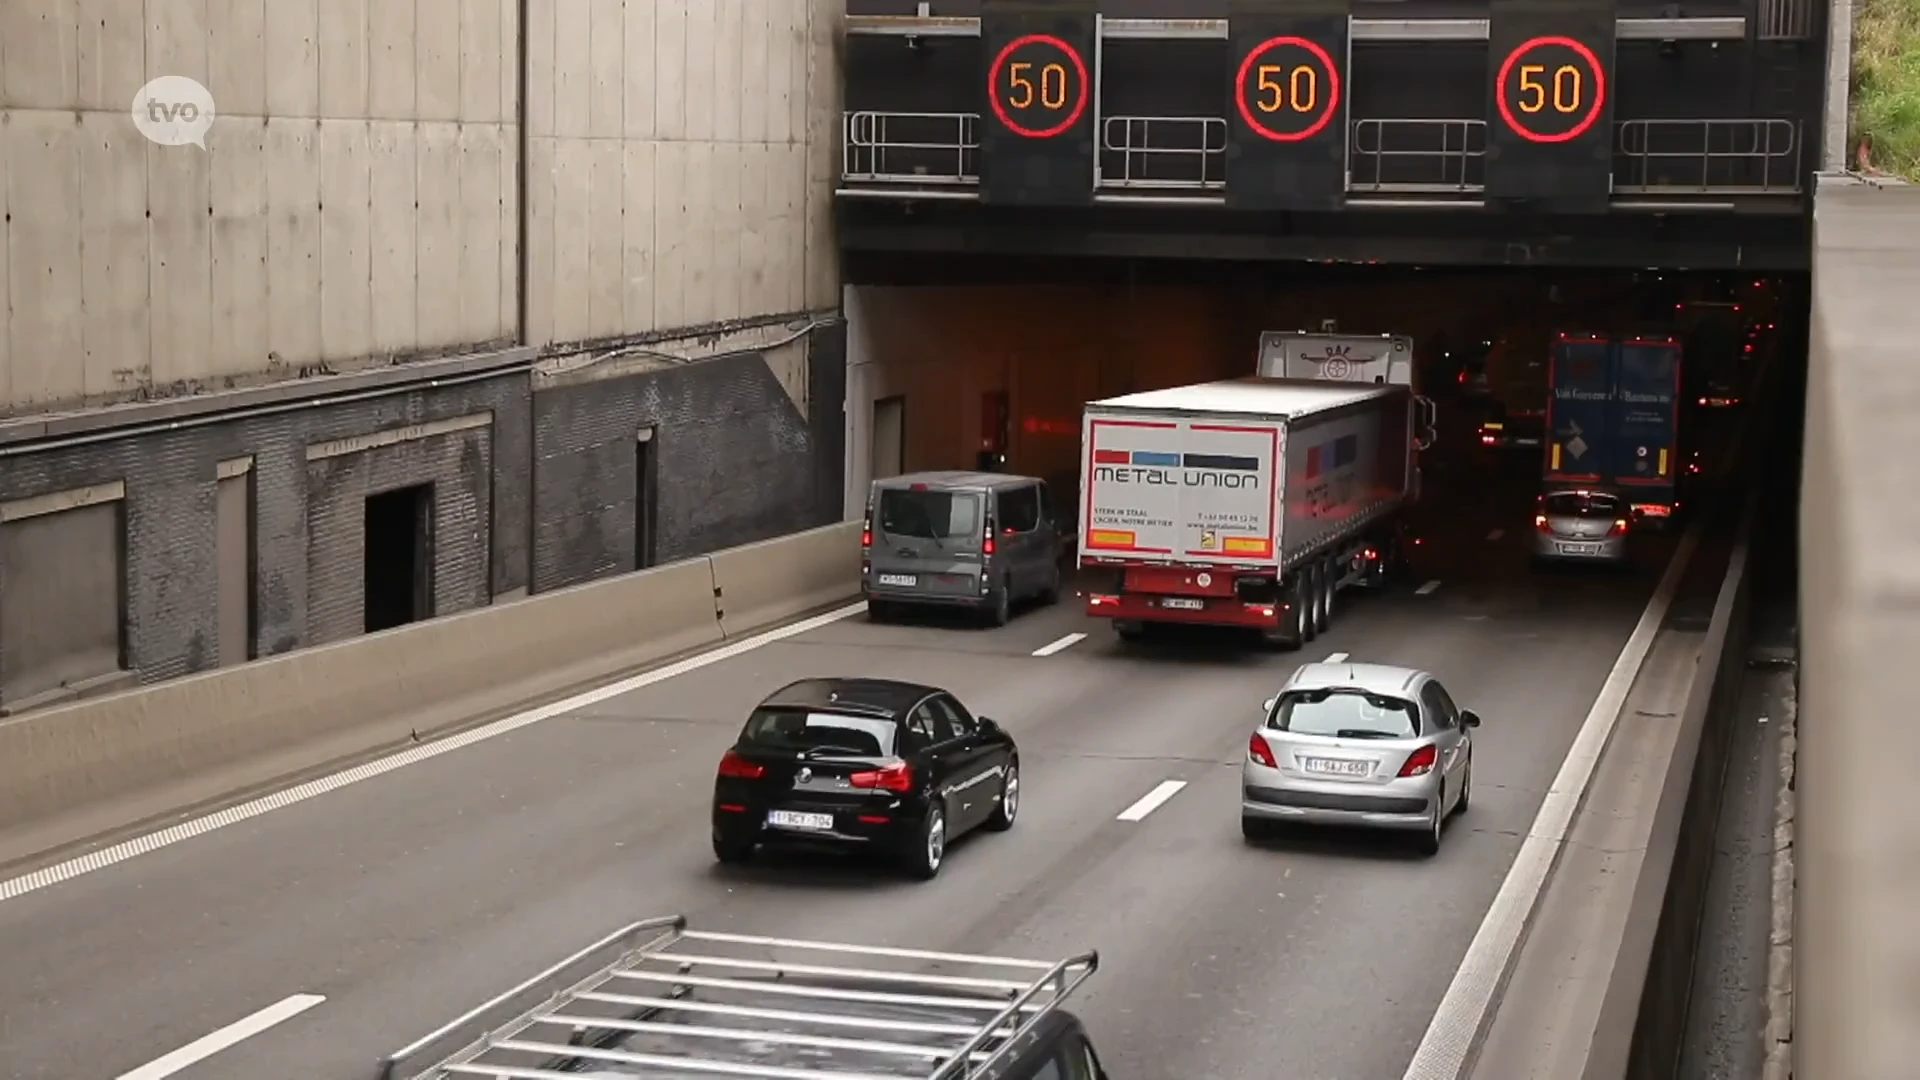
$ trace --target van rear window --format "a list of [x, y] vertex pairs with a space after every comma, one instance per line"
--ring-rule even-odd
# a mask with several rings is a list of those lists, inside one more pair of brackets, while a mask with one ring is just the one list
[[981, 499], [977, 493], [929, 490], [887, 489], [881, 492], [878, 507], [878, 530], [889, 536], [936, 540], [946, 547], [977, 545], [982, 530]]

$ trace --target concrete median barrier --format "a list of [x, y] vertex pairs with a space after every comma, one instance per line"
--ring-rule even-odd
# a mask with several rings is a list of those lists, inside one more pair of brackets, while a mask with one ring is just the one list
[[855, 521], [836, 524], [757, 544], [748, 545], [714, 554], [713, 570], [723, 629], [729, 638], [855, 596], [859, 591], [861, 522]]
[[858, 525], [817, 530], [321, 647], [0, 720], [0, 864], [135, 824], [548, 700], [859, 593]]

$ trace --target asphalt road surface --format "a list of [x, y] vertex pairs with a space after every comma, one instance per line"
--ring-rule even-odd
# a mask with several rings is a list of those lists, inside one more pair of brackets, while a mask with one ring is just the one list
[[[1211, 636], [1128, 651], [1072, 603], [1025, 613], [1004, 629], [871, 625], [858, 615], [496, 738], [0, 903], [0, 1063], [11, 1080], [113, 1079], [297, 994], [278, 1023], [221, 1035], [219, 1051], [173, 1073], [151, 1069], [138, 1080], [367, 1080], [376, 1059], [629, 919], [684, 911], [701, 928], [1050, 958], [1097, 946], [1103, 968], [1074, 1000], [1112, 1076], [1354, 1080], [1400, 1076], [1588, 708], [1642, 610], [1670, 544], [1654, 540], [1629, 574], [1536, 575], [1527, 568], [1527, 509], [1523, 495], [1467, 514], [1436, 513], [1414, 577], [1392, 593], [1345, 601], [1332, 630], [1299, 655], [1269, 653]], [[938, 880], [916, 885], [862, 862], [776, 862], [722, 871], [709, 853], [707, 818], [713, 767], [752, 704], [778, 684], [820, 674], [866, 674], [937, 682], [1013, 731], [1022, 749], [1025, 800], [1015, 829], [958, 842]], [[1297, 663], [1333, 655], [1427, 667], [1483, 717], [1472, 814], [1456, 821], [1438, 858], [1421, 859], [1395, 837], [1309, 836], [1257, 848], [1242, 842], [1237, 819], [1239, 765], [1259, 704]], [[1138, 822], [1117, 815], [1169, 779], [1186, 785]], [[1032, 654], [1072, 634], [1088, 636], [1047, 655]]]

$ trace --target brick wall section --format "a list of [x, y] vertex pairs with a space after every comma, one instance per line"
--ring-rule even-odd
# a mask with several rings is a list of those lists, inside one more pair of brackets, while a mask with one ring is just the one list
[[[249, 455], [254, 457], [258, 655], [270, 655], [310, 644], [309, 518], [307, 446], [313, 443], [492, 410], [490, 528], [442, 531], [443, 550], [469, 544], [470, 554], [440, 556], [488, 564], [494, 594], [526, 587], [528, 580], [530, 429], [527, 381], [523, 375], [413, 390], [364, 400], [233, 419], [207, 425], [0, 458], [0, 500], [119, 480], [127, 483], [127, 626], [130, 666], [148, 683], [212, 667], [218, 652], [214, 514], [217, 462]], [[442, 603], [466, 606], [487, 599], [467, 586], [442, 595]]]
[[356, 637], [364, 632], [364, 550], [365, 500], [369, 495], [428, 482], [433, 484], [433, 565], [434, 613], [447, 614], [487, 605], [491, 600], [487, 536], [493, 474], [490, 429], [482, 428], [429, 437], [308, 463], [309, 528], [307, 646]]
[[809, 388], [813, 417], [803, 415], [758, 352], [744, 352], [674, 367], [540, 389], [535, 393], [533, 582], [536, 592], [582, 583], [633, 569], [635, 556], [636, 437], [640, 430], [652, 426], [657, 486], [656, 561], [664, 562], [796, 531], [838, 518], [838, 480], [831, 499], [822, 498], [822, 469], [840, 469], [840, 390], [823, 400], [820, 368], [837, 368], [844, 383], [844, 361], [822, 362], [810, 339]]

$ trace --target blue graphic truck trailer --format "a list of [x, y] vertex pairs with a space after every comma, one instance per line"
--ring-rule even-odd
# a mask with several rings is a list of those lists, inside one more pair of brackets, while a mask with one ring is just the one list
[[1678, 339], [1667, 336], [1621, 336], [1563, 333], [1556, 336], [1549, 365], [1548, 435], [1543, 472], [1544, 485], [1555, 488], [1590, 487], [1614, 489], [1629, 501], [1636, 519], [1668, 519], [1679, 507], [1676, 479], [1681, 467], [1679, 440], [1682, 349]]

